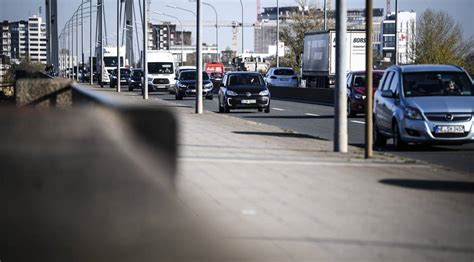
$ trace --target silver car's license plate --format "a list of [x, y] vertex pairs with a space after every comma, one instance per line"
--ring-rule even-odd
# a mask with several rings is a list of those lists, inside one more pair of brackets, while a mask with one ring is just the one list
[[464, 133], [464, 126], [460, 126], [454, 125], [452, 126], [436, 126], [435, 129], [435, 133]]
[[256, 103], [256, 100], [241, 100], [241, 103], [244, 104], [252, 104]]

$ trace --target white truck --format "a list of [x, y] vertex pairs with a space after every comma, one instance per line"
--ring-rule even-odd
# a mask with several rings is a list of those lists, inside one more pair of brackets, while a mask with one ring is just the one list
[[147, 55], [148, 69], [148, 87], [150, 91], [168, 91], [174, 88], [176, 82], [175, 77], [175, 64], [174, 58], [171, 52], [167, 51], [157, 50], [150, 50]]
[[[108, 84], [110, 84], [110, 76], [109, 76], [117, 67], [118, 62], [117, 61], [117, 47], [115, 46], [107, 46], [103, 48], [103, 64], [101, 72], [101, 76], [99, 78], [101, 85]], [[126, 55], [125, 46], [121, 46], [119, 49], [120, 59], [120, 68], [124, 68], [128, 67], [128, 62], [125, 57], [126, 57]]]
[[[302, 72], [302, 78], [306, 83], [306, 87], [319, 88], [327, 88], [334, 84], [335, 80], [336, 66], [336, 30], [328, 30], [330, 31], [313, 32], [305, 33], [304, 40], [304, 44]], [[364, 30], [347, 30], [348, 37], [346, 38], [348, 49], [348, 72], [353, 71], [365, 71], [365, 58], [366, 36]]]

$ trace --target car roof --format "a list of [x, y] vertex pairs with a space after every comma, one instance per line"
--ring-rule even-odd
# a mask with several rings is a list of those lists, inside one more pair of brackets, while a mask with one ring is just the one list
[[287, 67], [274, 67], [272, 68], [276, 70], [279, 69], [277, 70], [282, 69], [288, 69], [293, 70], [293, 68]]
[[[358, 71], [352, 71], [349, 73], [354, 74], [365, 74], [366, 71], [364, 70], [360, 70]], [[376, 73], [384, 73], [384, 70], [374, 70], [371, 72]]]
[[395, 65], [390, 67], [389, 69], [393, 69], [397, 70], [402, 73], [421, 72], [439, 71], [450, 72], [464, 72], [464, 70], [460, 67], [455, 65], [441, 64], [419, 64], [417, 65]]
[[232, 74], [256, 74], [260, 75], [260, 73], [251, 71], [233, 71], [225, 73], [229, 75]]

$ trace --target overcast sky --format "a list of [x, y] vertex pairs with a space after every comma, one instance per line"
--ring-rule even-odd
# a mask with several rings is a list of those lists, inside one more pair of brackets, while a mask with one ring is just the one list
[[[399, 0], [399, 10], [415, 10], [419, 15], [428, 8], [439, 10], [444, 10], [464, 27], [464, 37], [474, 37], [474, 19], [472, 18], [474, 7], [474, 0]], [[44, 0], [1, 0], [0, 15], [0, 20], [14, 20], [27, 19], [29, 15], [38, 14], [40, 6], [42, 7], [43, 17], [45, 13], [44, 8]], [[178, 16], [185, 24], [190, 23], [194, 17], [190, 13], [166, 7], [167, 4], [189, 9], [195, 9], [195, 4], [187, 0], [152, 0], [152, 10]], [[241, 8], [239, 0], [206, 0], [206, 2], [214, 5], [218, 12], [219, 23], [225, 23], [230, 24], [231, 21], [241, 21]], [[61, 30], [74, 11], [81, 2], [81, 0], [58, 0], [59, 22], [59, 30]], [[115, 37], [111, 33], [116, 31], [115, 26], [116, 20], [116, 0], [105, 0], [108, 32], [110, 41]], [[244, 7], [244, 23], [253, 23], [256, 19], [256, 0], [242, 0]], [[231, 46], [231, 28], [219, 28], [219, 44], [221, 49]], [[205, 27], [203, 31], [203, 41], [211, 44], [215, 44], [215, 28], [211, 27]], [[246, 49], [253, 50], [253, 28], [245, 28], [244, 43]], [[214, 23], [215, 17], [213, 10], [207, 6], [203, 6], [203, 20]], [[348, 8], [364, 8], [365, 0], [347, 0]], [[276, 0], [261, 0], [261, 7], [270, 7], [276, 5]], [[279, 0], [280, 6], [292, 6], [296, 5], [296, 0]], [[374, 0], [374, 7], [385, 8], [385, 0]], [[323, 0], [307, 0], [307, 4], [322, 6]], [[165, 20], [175, 23], [175, 20], [156, 15], [151, 16], [156, 19]], [[194, 38], [194, 27], [184, 28], [193, 31]], [[391, 0], [393, 12], [395, 0]], [[334, 9], [334, 0], [331, 0], [331, 5]], [[240, 51], [240, 33], [238, 42]], [[138, 0], [134, 1], [138, 4]]]

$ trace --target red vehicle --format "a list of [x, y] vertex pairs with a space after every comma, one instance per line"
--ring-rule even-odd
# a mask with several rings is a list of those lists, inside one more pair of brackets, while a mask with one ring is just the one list
[[221, 62], [210, 62], [205, 64], [205, 70], [208, 74], [215, 73], [219, 73], [223, 74], [224, 72], [224, 64]]
[[[347, 105], [347, 114], [352, 117], [359, 113], [365, 113], [366, 88], [365, 75], [365, 71], [352, 71], [347, 76], [347, 98], [348, 96]], [[384, 71], [382, 70], [373, 70], [373, 95], [378, 87], [380, 79], [382, 78]]]

